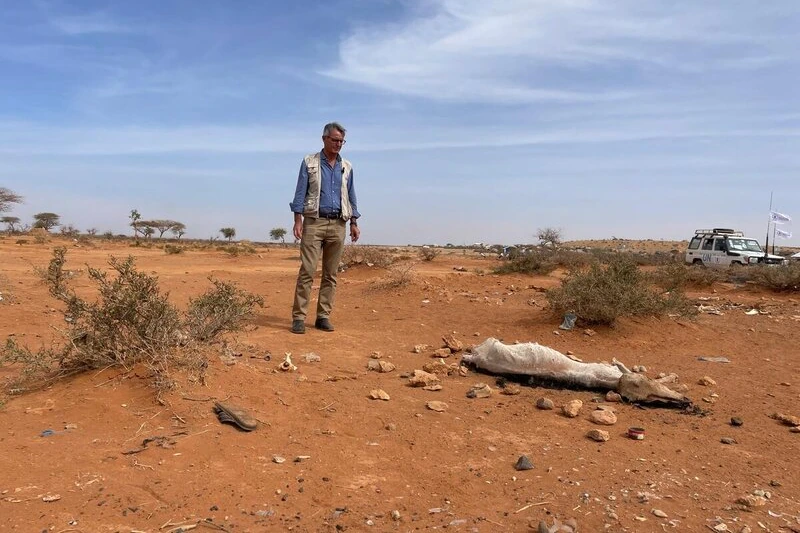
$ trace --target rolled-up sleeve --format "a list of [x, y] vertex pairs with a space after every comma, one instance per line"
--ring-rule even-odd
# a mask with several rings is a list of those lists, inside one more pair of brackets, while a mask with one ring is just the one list
[[348, 181], [348, 196], [352, 209], [352, 217], [357, 219], [361, 216], [358, 210], [357, 205], [357, 199], [355, 190], [354, 179], [354, 173], [351, 169], [350, 178]]
[[290, 208], [292, 212], [302, 214], [304, 211], [304, 204], [308, 186], [308, 170], [304, 159], [301, 164], [297, 180], [296, 190], [293, 201], [290, 204]]

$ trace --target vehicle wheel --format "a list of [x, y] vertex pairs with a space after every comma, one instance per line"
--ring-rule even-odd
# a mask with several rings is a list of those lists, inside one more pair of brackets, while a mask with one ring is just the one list
[[744, 266], [743, 263], [742, 263], [738, 261], [735, 261], [731, 263], [732, 268], [733, 267], [739, 267]]
[[701, 259], [694, 259], [692, 263], [694, 265], [703, 265], [703, 263]]

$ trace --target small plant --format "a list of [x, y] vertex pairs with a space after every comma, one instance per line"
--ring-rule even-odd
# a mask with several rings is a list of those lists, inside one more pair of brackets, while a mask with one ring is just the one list
[[391, 266], [388, 271], [385, 277], [371, 283], [370, 288], [374, 290], [379, 290], [396, 289], [404, 287], [412, 283], [415, 278], [416, 274], [413, 263], [408, 263], [404, 264]]
[[56, 248], [48, 267], [40, 272], [52, 296], [65, 304], [64, 317], [69, 326], [62, 346], [33, 350], [19, 345], [11, 338], [0, 352], [0, 364], [20, 365], [21, 373], [14, 388], [21, 391], [45, 384], [51, 381], [88, 370], [109, 367], [119, 367], [129, 370], [140, 364], [150, 369], [155, 387], [161, 392], [173, 385], [172, 371], [179, 368], [204, 369], [205, 361], [197, 348], [199, 344], [208, 343], [221, 333], [241, 328], [244, 319], [251, 314], [253, 306], [264, 304], [261, 298], [239, 290], [227, 283], [212, 280], [214, 287], [190, 303], [188, 312], [182, 314], [168, 301], [168, 295], [160, 291], [157, 278], [137, 271], [132, 257], [122, 260], [111, 257], [109, 263], [112, 273], [89, 267], [88, 278], [96, 285], [98, 296], [84, 301], [68, 284], [69, 275], [65, 270], [66, 249]]
[[501, 274], [516, 273], [523, 273], [541, 275], [546, 275], [550, 273], [558, 267], [555, 252], [548, 250], [534, 250], [527, 254], [518, 256], [510, 260], [505, 262], [495, 269], [495, 273]]
[[441, 253], [434, 248], [421, 248], [419, 253], [420, 257], [423, 261], [430, 262], [434, 260]]
[[756, 285], [764, 287], [777, 292], [800, 292], [800, 262], [795, 261], [788, 264], [775, 266], [759, 265], [742, 269], [748, 272], [750, 282]]
[[613, 325], [620, 316], [658, 316], [670, 312], [685, 314], [690, 313], [690, 306], [681, 292], [675, 289], [665, 295], [657, 293], [648, 286], [646, 278], [639, 270], [636, 264], [624, 258], [619, 258], [606, 265], [592, 264], [587, 271], [571, 271], [562, 282], [561, 287], [549, 290], [546, 295], [552, 309], [555, 313], [560, 315], [566, 312], [574, 312], [583, 323]]
[[171, 255], [180, 254], [184, 252], [184, 247], [170, 244], [167, 244], [164, 246], [164, 250], [166, 254]]
[[384, 248], [372, 246], [356, 245], [349, 244], [344, 247], [340, 263], [348, 267], [360, 264], [364, 264], [370, 266], [376, 266], [382, 268], [386, 268], [393, 264], [395, 260], [394, 256]]
[[687, 287], [709, 287], [715, 283], [726, 281], [731, 273], [724, 270], [714, 269], [699, 265], [688, 265], [678, 262], [673, 262], [661, 267], [660, 267], [650, 275], [650, 279], [657, 285], [668, 291], [675, 290], [681, 290]]

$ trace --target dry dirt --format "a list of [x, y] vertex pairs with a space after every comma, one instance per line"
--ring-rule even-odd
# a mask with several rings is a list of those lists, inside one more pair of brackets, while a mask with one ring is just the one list
[[[80, 376], [42, 390], [0, 399], [0, 530], [29, 532], [186, 531], [201, 520], [195, 531], [449, 531], [533, 531], [541, 519], [577, 519], [581, 532], [742, 531], [800, 531], [800, 436], [769, 417], [774, 411], [800, 416], [798, 298], [724, 285], [689, 295], [721, 308], [723, 315], [701, 314], [695, 319], [624, 320], [614, 329], [598, 328], [592, 337], [581, 329], [555, 334], [560, 321], [548, 313], [542, 289], [559, 284], [557, 278], [490, 274], [495, 261], [453, 252], [416, 265], [414, 282], [398, 289], [375, 288], [387, 271], [362, 265], [341, 274], [332, 334], [310, 328], [304, 336], [289, 333], [292, 293], [299, 260], [296, 248], [259, 247], [256, 255], [233, 257], [214, 249], [167, 256], [162, 250], [99, 242], [97, 248], [70, 246], [68, 257], [78, 287], [88, 288], [84, 265], [103, 266], [110, 255], [135, 255], [140, 270], [155, 273], [179, 305], [206, 289], [211, 274], [264, 296], [267, 304], [237, 340], [241, 355], [225, 362], [217, 355], [210, 360], [205, 386], [185, 381], [158, 404], [143, 369], [125, 373], [111, 369]], [[675, 372], [705, 416], [614, 403], [619, 420], [605, 444], [586, 439], [595, 392], [522, 387], [520, 395], [498, 395], [494, 377], [474, 372], [442, 378], [443, 390], [433, 392], [408, 387], [401, 375], [427, 364], [447, 333], [470, 345], [493, 336], [508, 342], [536, 341], [589, 361], [619, 359], [629, 366], [646, 365], [648, 375]], [[18, 245], [8, 237], [0, 242], [0, 332], [34, 348], [57, 339], [64, 320], [32, 269], [47, 263], [55, 243]], [[217, 398], [246, 407], [261, 423], [250, 434], [218, 422], [211, 408]], [[535, 400], [545, 395], [559, 406], [573, 399], [583, 399], [585, 411], [577, 418], [535, 409]], [[373, 351], [398, 367], [391, 373], [368, 372], [366, 366]], [[770, 493], [763, 505], [743, 510], [735, 501], [759, 489]], [[468, 399], [465, 392], [481, 381], [496, 389], [490, 398]], [[139, 454], [123, 454], [155, 436], [167, 437], [172, 447], [149, 446]], [[275, 371], [284, 352], [291, 352], [299, 369], [292, 374]], [[647, 430], [642, 442], [625, 438], [631, 425]], [[518, 472], [513, 467], [523, 453], [535, 468]], [[390, 395], [390, 401], [369, 400], [369, 391], [380, 388]], [[444, 413], [425, 409], [430, 399], [447, 403]], [[701, 362], [699, 356], [727, 356], [729, 364]], [[305, 364], [302, 354], [317, 353], [322, 361]], [[704, 375], [715, 379], [716, 387], [697, 384]], [[418, 343], [432, 346], [423, 354], [411, 353]], [[728, 424], [734, 415], [745, 422], [740, 428]], [[765, 314], [745, 315], [753, 307]]]

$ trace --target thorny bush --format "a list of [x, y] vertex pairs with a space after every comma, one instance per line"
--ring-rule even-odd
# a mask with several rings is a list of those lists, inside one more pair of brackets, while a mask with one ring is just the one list
[[168, 294], [160, 291], [157, 277], [137, 271], [132, 257], [122, 260], [111, 257], [108, 263], [114, 276], [103, 270], [88, 267], [88, 278], [97, 285], [98, 299], [91, 301], [79, 297], [67, 283], [65, 248], [56, 248], [47, 269], [41, 273], [51, 295], [65, 304], [64, 319], [69, 325], [64, 333], [65, 341], [62, 346], [35, 351], [19, 345], [11, 337], [0, 351], [0, 364], [16, 364], [21, 366], [20, 377], [12, 387], [16, 393], [43, 385], [51, 381], [92, 369], [115, 367], [130, 369], [141, 363], [151, 370], [154, 385], [160, 391], [173, 387], [174, 381], [170, 376], [171, 370], [180, 368], [203, 372], [205, 360], [199, 349], [200, 345], [209, 343], [221, 333], [241, 329], [246, 319], [251, 316], [255, 305], [263, 306], [262, 298], [239, 289], [230, 283], [212, 279], [213, 287], [199, 297], [190, 301], [187, 312], [182, 313], [168, 301]]
[[673, 290], [663, 295], [650, 288], [645, 277], [639, 270], [636, 264], [624, 257], [612, 259], [606, 267], [595, 263], [583, 271], [571, 271], [562, 281], [561, 287], [549, 290], [546, 295], [552, 309], [556, 313], [574, 312], [582, 323], [613, 325], [619, 317], [630, 316], [657, 316], [669, 313], [689, 314], [692, 308], [680, 290]]

